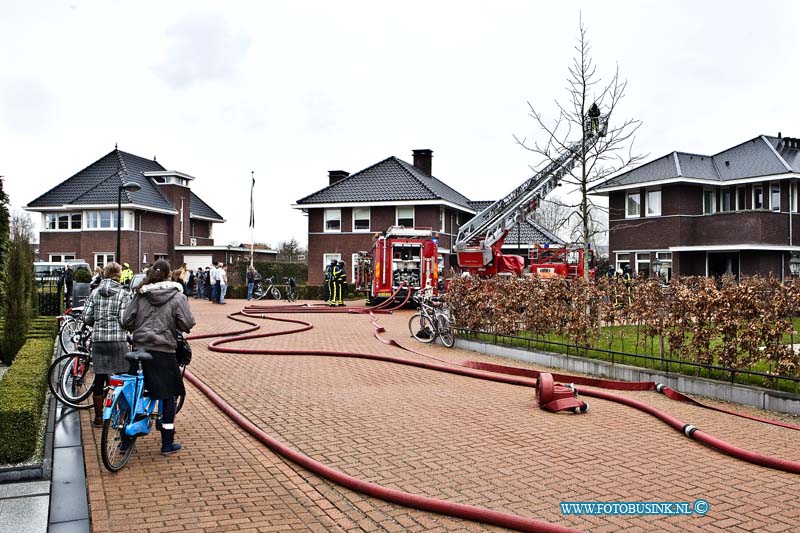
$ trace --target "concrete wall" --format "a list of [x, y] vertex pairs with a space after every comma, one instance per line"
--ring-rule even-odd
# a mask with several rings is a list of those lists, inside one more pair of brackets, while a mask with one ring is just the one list
[[683, 393], [706, 397], [755, 407], [768, 410], [800, 415], [800, 395], [778, 392], [760, 388], [741, 385], [734, 385], [717, 381], [617, 364], [574, 356], [543, 352], [531, 352], [521, 349], [461, 339], [457, 339], [456, 346], [460, 348], [559, 369], [582, 373], [604, 378], [627, 381], [651, 381], [664, 384]]

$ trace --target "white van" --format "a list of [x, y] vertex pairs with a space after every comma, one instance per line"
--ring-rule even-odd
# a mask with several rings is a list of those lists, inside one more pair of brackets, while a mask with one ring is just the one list
[[91, 274], [91, 268], [87, 262], [80, 260], [71, 261], [64, 262], [50, 262], [40, 261], [34, 262], [35, 275], [36, 279], [59, 279], [61, 275], [66, 269], [67, 264], [71, 264], [74, 272], [79, 269], [85, 269]]

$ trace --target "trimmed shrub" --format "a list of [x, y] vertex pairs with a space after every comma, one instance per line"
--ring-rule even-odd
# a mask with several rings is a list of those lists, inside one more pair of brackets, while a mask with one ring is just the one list
[[13, 364], [0, 381], [0, 463], [15, 463], [25, 461], [33, 455], [36, 449], [41, 421], [42, 409], [46, 393], [47, 372], [53, 351], [53, 339], [29, 339], [19, 351]]
[[33, 267], [32, 254], [29, 247], [30, 231], [23, 221], [15, 216], [12, 232], [12, 239], [5, 267], [6, 277], [6, 282], [3, 306], [6, 319], [4, 329], [2, 348], [2, 359], [6, 364], [10, 364], [24, 343], [31, 317], [31, 296], [33, 280]]
[[[308, 277], [308, 264], [299, 263], [255, 262], [254, 266], [262, 278], [273, 277], [274, 281], [277, 286], [283, 285], [284, 281], [283, 277], [293, 277], [298, 285], [301, 285], [307, 281]], [[236, 271], [243, 283], [246, 279], [246, 270], [249, 265], [248, 261], [242, 261], [237, 264]]]

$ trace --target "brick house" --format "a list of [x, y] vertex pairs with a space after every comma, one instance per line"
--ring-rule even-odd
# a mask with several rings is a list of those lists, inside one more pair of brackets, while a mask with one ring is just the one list
[[[371, 249], [373, 235], [395, 225], [420, 228], [430, 228], [439, 233], [439, 253], [443, 256], [446, 276], [450, 267], [452, 246], [461, 225], [492, 202], [473, 202], [432, 175], [432, 149], [413, 150], [413, 165], [393, 156], [387, 158], [354, 174], [339, 170], [329, 171], [329, 184], [322, 189], [297, 201], [292, 207], [308, 214], [308, 243], [309, 285], [322, 285], [324, 268], [333, 257], [347, 262], [350, 283], [355, 279], [353, 254]], [[503, 250], [511, 254], [523, 249], [523, 256], [536, 243], [563, 243], [558, 238], [532, 222], [524, 222], [519, 234], [522, 245], [516, 241], [518, 233], [514, 228], [509, 234]]]
[[605, 181], [592, 189], [591, 194], [609, 196], [609, 261], [619, 267], [627, 262], [636, 273], [648, 275], [656, 269], [667, 278], [674, 275], [699, 275], [718, 276], [726, 273], [737, 275], [771, 274], [783, 279], [789, 275], [789, 260], [795, 255], [794, 263], [800, 263], [800, 218], [798, 214], [798, 179], [800, 175], [800, 139], [785, 138], [762, 135], [711, 156], [679, 152], [674, 152]]
[[185, 173], [166, 169], [158, 162], [121, 151], [116, 148], [112, 151], [29, 203], [25, 210], [42, 214], [39, 255], [43, 261], [62, 261], [70, 259], [83, 259], [93, 266], [101, 266], [115, 259], [117, 240], [117, 208], [119, 189], [123, 183], [134, 181], [142, 188], [136, 192], [121, 191], [121, 261], [129, 263], [137, 271], [163, 257], [175, 268], [185, 261], [189, 267], [206, 266], [213, 261], [231, 262], [236, 253], [243, 253], [244, 249], [214, 245], [213, 224], [226, 222], [222, 216], [191, 190], [191, 183], [195, 178]]

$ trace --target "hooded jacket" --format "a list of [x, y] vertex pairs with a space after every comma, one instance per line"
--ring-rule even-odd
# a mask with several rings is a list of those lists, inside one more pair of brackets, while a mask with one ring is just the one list
[[130, 293], [121, 286], [115, 279], [103, 279], [97, 289], [91, 293], [85, 304], [83, 319], [86, 324], [93, 327], [92, 342], [125, 342], [126, 334], [122, 324], [122, 318], [130, 301]]
[[139, 348], [156, 351], [167, 352], [175, 352], [177, 344], [177, 331], [189, 332], [195, 323], [182, 288], [181, 284], [169, 281], [166, 281], [142, 286], [126, 309], [123, 319], [123, 324], [125, 328], [132, 332], [134, 345]]

